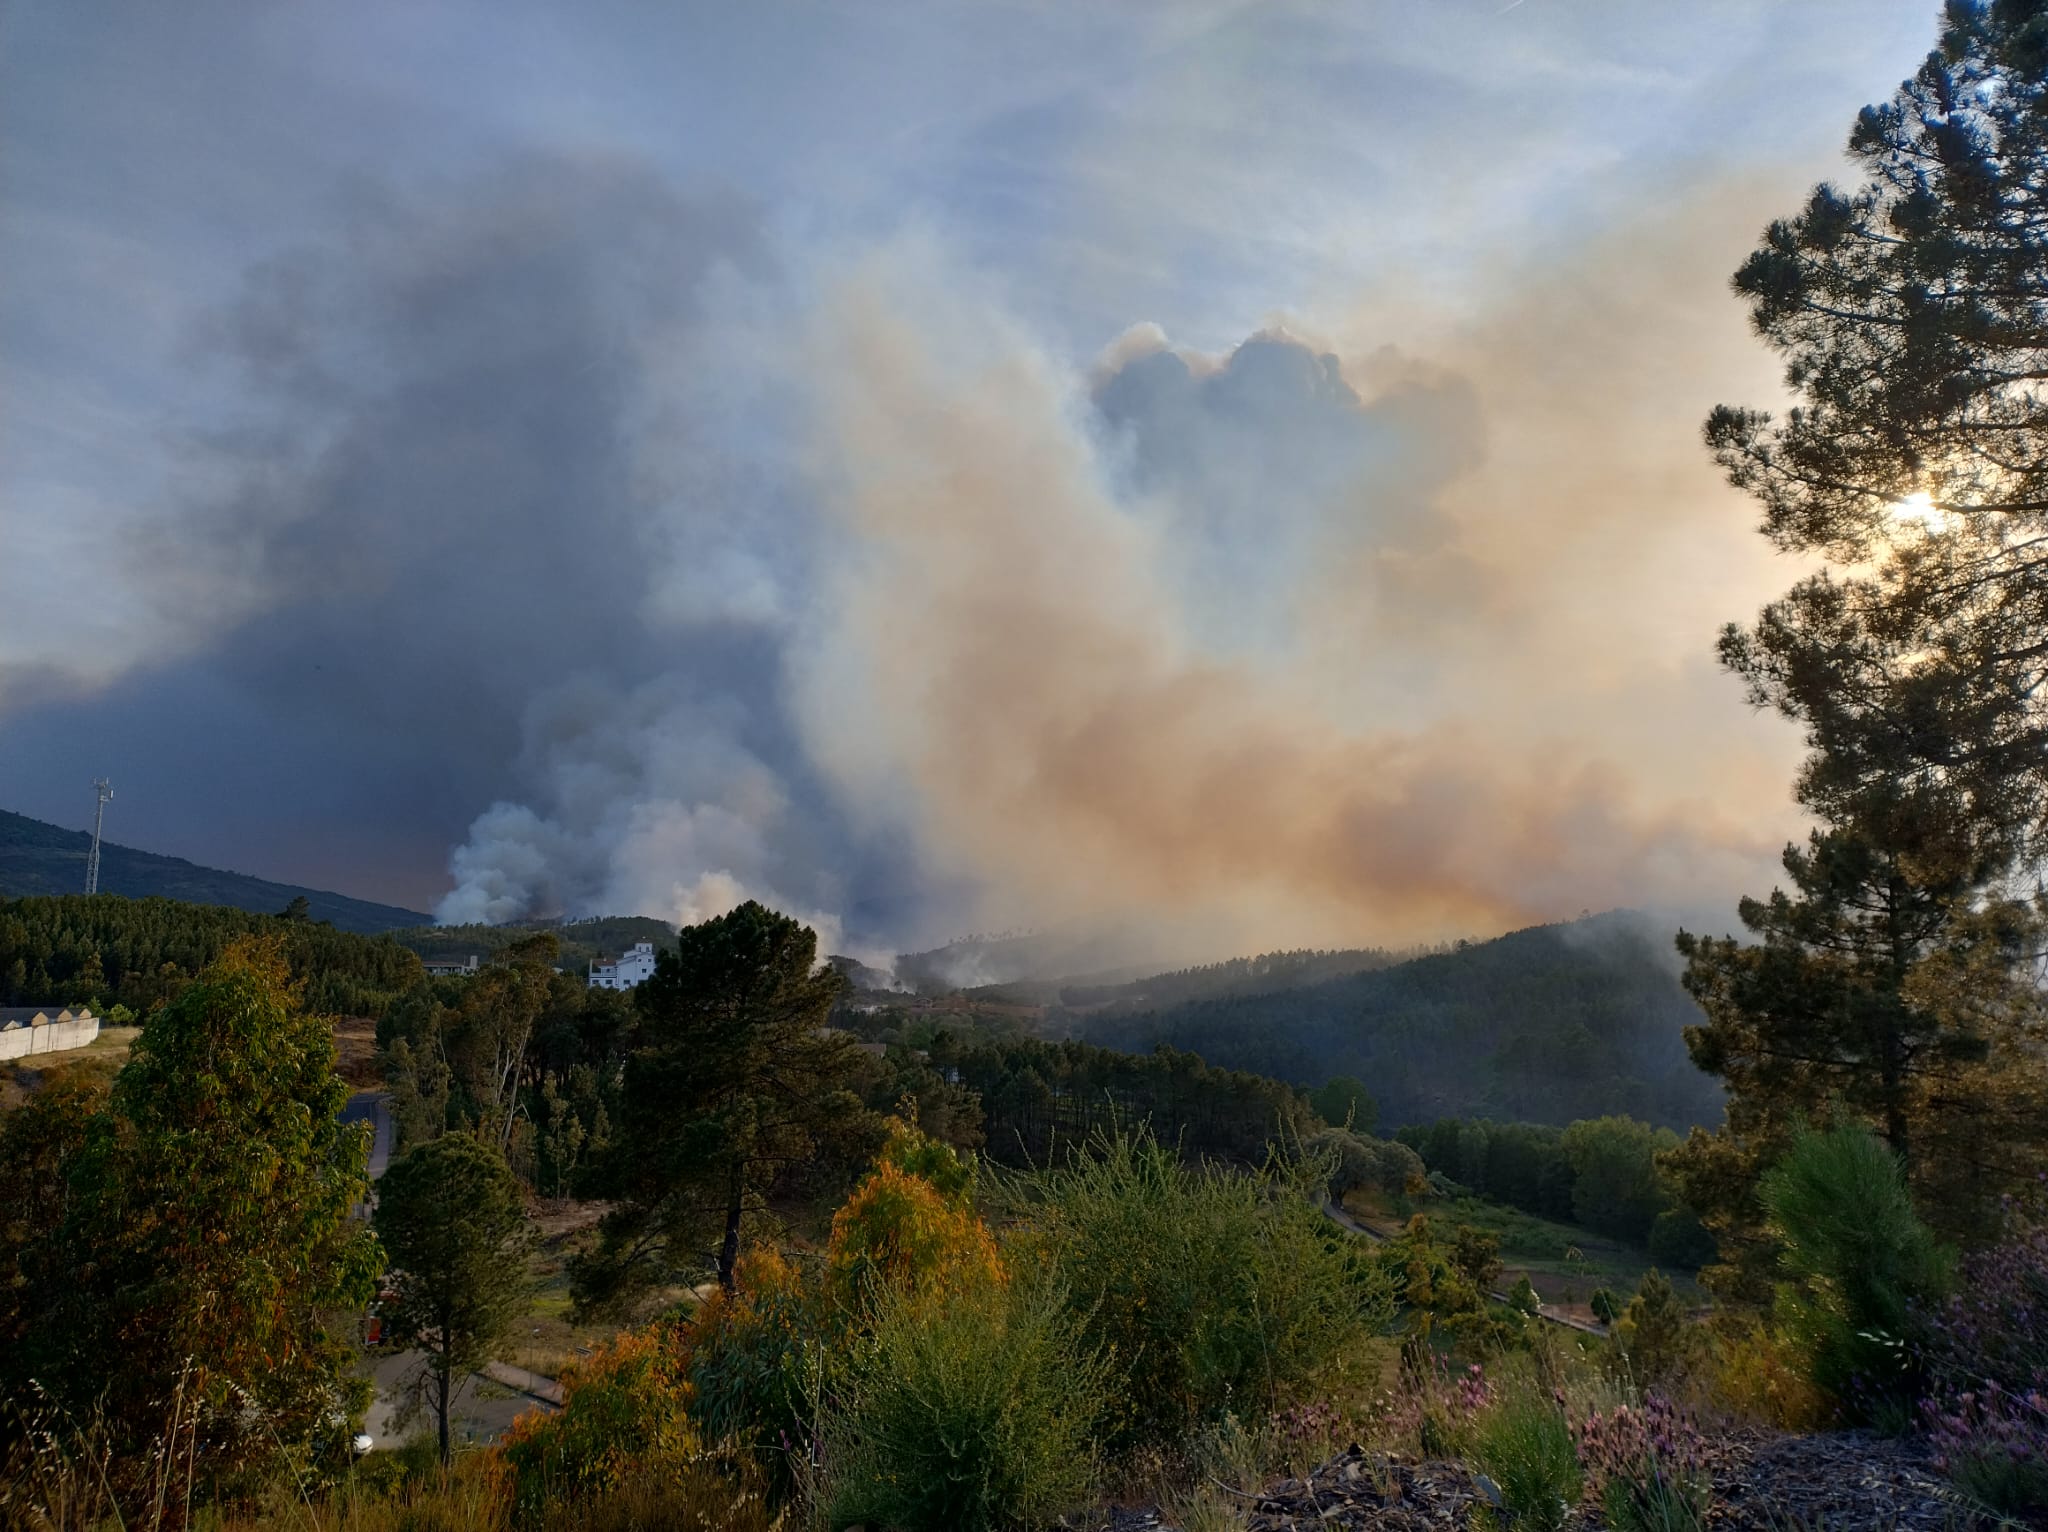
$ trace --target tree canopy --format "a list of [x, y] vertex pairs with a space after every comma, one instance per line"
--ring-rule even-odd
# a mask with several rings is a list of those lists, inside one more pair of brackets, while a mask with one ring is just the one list
[[618, 1204], [604, 1222], [600, 1249], [576, 1268], [578, 1299], [597, 1302], [659, 1277], [700, 1269], [710, 1251], [721, 1285], [730, 1291], [745, 1218], [777, 1182], [808, 1164], [826, 1140], [845, 1133], [879, 1134], [879, 1124], [853, 1091], [855, 1041], [824, 1024], [845, 983], [839, 974], [818, 964], [813, 931], [750, 900], [727, 914], [681, 931], [674, 948], [658, 952], [655, 972], [636, 991], [640, 1045], [625, 1064], [622, 1119], [599, 1184]]
[[368, 1300], [381, 1262], [374, 1236], [351, 1214], [367, 1189], [365, 1136], [338, 1121], [348, 1090], [337, 1075], [328, 1023], [302, 1008], [279, 940], [234, 945], [168, 1004], [153, 1013], [103, 1107], [76, 1134], [56, 1128], [30, 1141], [64, 1146], [65, 1205], [57, 1228], [34, 1230], [38, 1270], [62, 1270], [64, 1286], [29, 1315], [21, 1347], [8, 1349], [7, 1382], [36, 1384], [75, 1415], [103, 1409], [116, 1450], [140, 1460], [166, 1425], [167, 1402], [182, 1399], [196, 1454], [214, 1472], [326, 1431], [337, 1434], [361, 1404], [366, 1386], [353, 1376], [353, 1349], [334, 1321]]
[[2040, 388], [2048, 353], [2048, 14], [2038, 2], [1949, 5], [1940, 44], [1889, 101], [1863, 111], [1848, 144], [1861, 178], [1853, 188], [1818, 187], [1798, 215], [1775, 223], [1734, 279], [1761, 337], [1782, 356], [1797, 405], [1783, 416], [1723, 406], [1707, 420], [1706, 439], [1733, 483], [1757, 497], [1772, 542], [1831, 562], [1720, 644], [1754, 701], [1802, 725], [1809, 747], [1796, 794], [1821, 827], [1783, 862], [1793, 888], [1740, 907], [1753, 942], [1681, 937], [1690, 990], [1708, 1015], [1688, 1036], [1695, 1060], [1730, 1084], [1727, 1130], [1695, 1137], [1673, 1159], [1689, 1201], [1708, 1215], [1736, 1271], [1759, 1275], [1767, 1241], [1755, 1190], [1758, 1173], [1805, 1119], [1868, 1123], [1902, 1159], [1924, 1209], [1950, 1232], [1981, 1231], [2048, 1131], [2041, 1051], [2048, 1024], [2031, 970], [2043, 948], [2043, 909], [2034, 887], [2048, 774], [2048, 448], [2048, 412]]
[[391, 1166], [379, 1184], [375, 1224], [392, 1268], [389, 1285], [394, 1296], [382, 1309], [392, 1336], [418, 1346], [426, 1354], [421, 1382], [432, 1389], [442, 1462], [450, 1457], [449, 1408], [453, 1385], [487, 1358], [490, 1347], [522, 1309], [528, 1285], [525, 1259], [531, 1242], [521, 1188], [497, 1149], [470, 1134], [450, 1134], [415, 1147]]

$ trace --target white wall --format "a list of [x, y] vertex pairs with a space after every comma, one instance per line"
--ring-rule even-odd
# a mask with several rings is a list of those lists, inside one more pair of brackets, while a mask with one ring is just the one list
[[80, 1048], [95, 1040], [100, 1030], [99, 1018], [91, 1017], [39, 1026], [22, 1027], [0, 1032], [0, 1060], [4, 1060]]

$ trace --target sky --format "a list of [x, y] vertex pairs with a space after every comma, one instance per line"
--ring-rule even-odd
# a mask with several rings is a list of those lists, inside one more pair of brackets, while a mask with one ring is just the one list
[[466, 919], [637, 912], [694, 921], [754, 896], [816, 923], [828, 947], [883, 955], [978, 931], [1131, 921], [1176, 955], [1472, 936], [1616, 905], [1727, 911], [1802, 828], [1788, 789], [1800, 742], [1714, 667], [1713, 638], [1797, 578], [1699, 444], [1714, 403], [1780, 404], [1779, 372], [1726, 283], [1765, 225], [1834, 177], [1855, 112], [1913, 70], [1936, 33], [1926, 1], [1353, 0], [1348, 4], [666, 4], [365, 0], [352, 4], [0, 0], [0, 808], [82, 826], [97, 775], [116, 783], [107, 832], [122, 843]]

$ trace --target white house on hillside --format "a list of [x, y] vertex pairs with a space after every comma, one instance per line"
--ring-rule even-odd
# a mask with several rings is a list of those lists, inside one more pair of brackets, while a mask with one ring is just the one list
[[652, 942], [640, 942], [614, 962], [593, 962], [589, 975], [589, 987], [622, 990], [632, 989], [652, 975], [655, 965], [655, 950]]

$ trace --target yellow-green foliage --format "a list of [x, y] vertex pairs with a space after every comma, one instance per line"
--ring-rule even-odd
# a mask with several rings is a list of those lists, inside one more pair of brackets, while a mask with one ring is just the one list
[[918, 1293], [887, 1289], [875, 1299], [874, 1324], [825, 1398], [821, 1426], [826, 1473], [819, 1498], [832, 1527], [874, 1523], [908, 1532], [973, 1532], [1043, 1526], [1084, 1499], [1093, 1487], [1094, 1427], [1102, 1405], [1100, 1361], [1081, 1351], [1061, 1293], [1041, 1283], [1011, 1284], [989, 1272]]
[[828, 1289], [836, 1302], [858, 1311], [872, 1302], [877, 1289], [918, 1296], [1001, 1274], [1001, 1262], [987, 1227], [961, 1204], [947, 1199], [929, 1182], [885, 1160], [867, 1178], [834, 1218], [826, 1262]]
[[1722, 1332], [1714, 1346], [1708, 1384], [1709, 1395], [1718, 1407], [1736, 1416], [1788, 1431], [1808, 1431], [1824, 1424], [1832, 1412], [1827, 1400], [1808, 1375], [1803, 1350], [1765, 1323], [1755, 1322]]
[[971, 1161], [964, 1161], [952, 1146], [918, 1130], [913, 1109], [907, 1117], [891, 1117], [886, 1141], [877, 1158], [878, 1166], [887, 1165], [922, 1180], [947, 1200], [963, 1207], [972, 1200], [976, 1171]]
[[514, 1502], [526, 1512], [552, 1498], [612, 1490], [634, 1478], [677, 1475], [704, 1452], [702, 1438], [689, 1419], [690, 1390], [680, 1350], [665, 1326], [624, 1333], [563, 1377], [564, 1405], [558, 1414], [527, 1413], [516, 1420], [499, 1451], [513, 1478]]
[[1119, 1447], [1171, 1442], [1229, 1410], [1244, 1414], [1276, 1410], [1324, 1372], [1363, 1354], [1362, 1343], [1390, 1314], [1389, 1283], [1367, 1252], [1328, 1221], [1310, 1187], [1284, 1174], [1251, 1175], [1214, 1165], [1191, 1165], [1143, 1132], [1099, 1141], [1084, 1155], [1022, 1187], [1031, 1243], [1066, 1290], [1086, 1343], [1109, 1358], [1129, 1413], [1112, 1432]]

